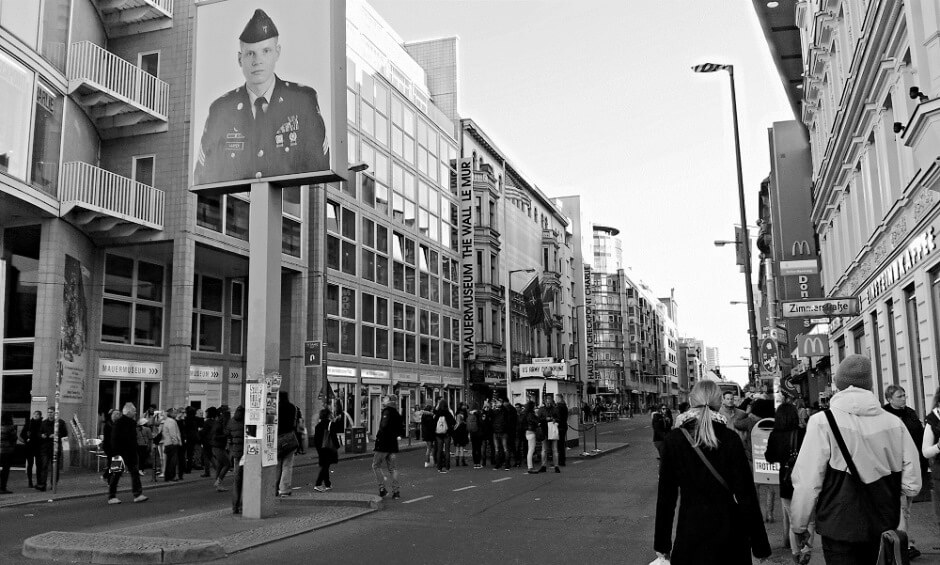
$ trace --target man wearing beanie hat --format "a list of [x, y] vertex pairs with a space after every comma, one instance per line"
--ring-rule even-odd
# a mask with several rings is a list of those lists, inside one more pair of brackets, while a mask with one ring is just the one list
[[263, 10], [257, 8], [239, 37], [240, 46], [237, 59], [246, 82], [212, 102], [204, 128], [194, 175], [195, 184], [259, 178], [328, 170], [330, 166], [329, 143], [316, 92], [313, 88], [286, 81], [275, 75], [275, 68], [281, 53], [278, 30], [273, 21]]
[[877, 559], [881, 532], [899, 527], [902, 496], [916, 496], [922, 486], [916, 446], [900, 419], [883, 410], [872, 391], [871, 363], [867, 357], [855, 354], [843, 359], [836, 371], [833, 383], [838, 390], [831, 398], [829, 411], [834, 418], [847, 450], [858, 471], [862, 484], [852, 475], [825, 412], [813, 415], [807, 423], [805, 439], [792, 473], [794, 492], [791, 504], [791, 528], [801, 539], [811, 539], [811, 532], [807, 531], [815, 506], [817, 531], [821, 535], [826, 564], [873, 565]]

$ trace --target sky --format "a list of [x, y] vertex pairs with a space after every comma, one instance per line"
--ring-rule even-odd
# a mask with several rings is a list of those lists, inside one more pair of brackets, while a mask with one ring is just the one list
[[714, 240], [734, 240], [734, 226], [740, 223], [728, 73], [694, 74], [689, 67], [704, 62], [734, 64], [748, 224], [755, 225], [759, 184], [769, 173], [767, 130], [776, 121], [795, 120], [750, 0], [369, 0], [404, 41], [458, 36], [459, 113], [478, 122], [523, 174], [550, 196], [581, 195], [584, 221], [620, 228], [625, 266], [632, 278], [646, 282], [658, 296], [667, 296], [675, 288], [680, 336], [695, 337], [719, 348], [723, 373], [742, 383], [747, 381], [748, 334], [747, 307], [729, 301], [745, 301], [746, 287], [732, 246], [715, 247]]

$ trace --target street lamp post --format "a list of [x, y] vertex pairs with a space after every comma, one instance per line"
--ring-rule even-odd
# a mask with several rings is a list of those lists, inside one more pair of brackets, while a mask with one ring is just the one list
[[512, 362], [511, 351], [511, 292], [512, 278], [513, 274], [522, 272], [529, 273], [535, 273], [535, 268], [518, 269], [509, 270], [505, 290], [504, 306], [505, 310], [504, 338], [506, 351], [505, 374], [507, 399], [512, 403], [512, 399], [510, 387], [511, 381], [511, 366]]
[[[740, 215], [740, 221], [743, 229], [747, 226], [740, 144], [733, 65], [707, 63], [691, 67], [695, 73], [709, 73], [722, 70], [727, 71], [730, 81], [734, 139]], [[752, 283], [752, 272], [750, 252], [750, 240], [746, 238], [742, 243], [743, 248], [744, 271], [746, 282], [746, 292], [748, 312], [749, 336], [752, 368], [759, 362], [759, 351], [757, 337], [757, 328]]]

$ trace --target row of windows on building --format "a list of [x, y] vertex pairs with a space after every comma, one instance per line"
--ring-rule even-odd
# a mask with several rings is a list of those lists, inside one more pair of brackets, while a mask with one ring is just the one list
[[459, 262], [431, 247], [394, 230], [390, 235], [388, 228], [364, 216], [358, 222], [356, 211], [329, 200], [327, 207], [327, 267], [384, 286], [392, 285], [393, 289], [454, 308], [459, 307], [459, 291], [458, 286]]
[[342, 285], [330, 284], [327, 289], [327, 347], [329, 352], [333, 353], [379, 359], [418, 363], [425, 365], [460, 368], [459, 330], [459, 319], [393, 300], [389, 309], [390, 299]]

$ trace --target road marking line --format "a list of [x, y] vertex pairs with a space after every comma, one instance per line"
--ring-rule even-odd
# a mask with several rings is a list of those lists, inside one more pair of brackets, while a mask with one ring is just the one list
[[432, 495], [428, 495], [402, 502], [402, 504], [408, 504], [419, 501], [431, 498], [434, 496]]
[[577, 460], [579, 461], [574, 461], [573, 464], [580, 464], [584, 462], [583, 460]]
[[493, 483], [496, 483], [508, 480], [511, 480], [512, 477], [505, 477], [503, 478], [502, 478], [490, 481]]
[[454, 488], [452, 492], [457, 492], [466, 490], [474, 488], [476, 488], [476, 485], [472, 485], [470, 486], [459, 488], [455, 489]]

